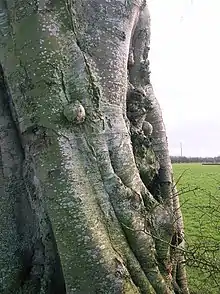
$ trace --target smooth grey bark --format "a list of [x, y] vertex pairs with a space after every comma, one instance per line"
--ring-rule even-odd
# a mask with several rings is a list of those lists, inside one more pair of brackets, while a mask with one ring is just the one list
[[[179, 212], [174, 200], [178, 195], [172, 191], [173, 181], [165, 130], [160, 109], [150, 84], [148, 55], [150, 35], [149, 13], [145, 1], [109, 1], [105, 0], [59, 1], [41, 1], [37, 2], [0, 0], [0, 61], [1, 65], [0, 108], [1, 199], [4, 211], [0, 218], [1, 232], [1, 281], [3, 293], [80, 293], [180, 293], [188, 293], [185, 272], [178, 272], [182, 254], [175, 254], [177, 245], [171, 242], [180, 232], [176, 217]], [[145, 136], [142, 125], [146, 119], [153, 127], [152, 136]]]

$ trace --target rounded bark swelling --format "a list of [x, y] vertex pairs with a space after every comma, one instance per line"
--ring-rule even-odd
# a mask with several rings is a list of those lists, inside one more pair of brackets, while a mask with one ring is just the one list
[[[156, 171], [152, 182], [149, 186], [153, 189], [154, 197], [162, 203], [167, 211], [170, 221], [166, 221], [158, 222], [158, 218], [156, 227], [152, 226], [152, 232], [155, 237], [155, 243], [157, 251], [159, 264], [162, 273], [165, 269], [165, 273], [172, 265], [172, 261], [175, 257], [177, 250], [173, 250], [173, 254], [170, 253], [169, 245], [171, 242], [172, 235], [182, 235], [183, 229], [182, 217], [179, 205], [178, 195], [175, 188], [173, 190], [172, 186], [175, 185], [172, 178], [172, 169], [168, 149], [166, 133], [161, 111], [159, 104], [154, 94], [152, 86], [150, 82], [150, 76], [148, 56], [150, 40], [150, 19], [147, 7], [140, 13], [139, 19], [135, 27], [133, 32], [130, 51], [133, 50], [134, 61], [133, 65], [129, 69], [129, 83], [133, 91], [129, 90], [128, 95], [128, 102], [135, 106], [135, 100], [133, 103], [131, 99], [135, 97], [134, 92], [140, 92], [143, 98], [139, 104], [139, 109], [142, 108], [143, 99], [145, 102], [145, 119], [153, 125], [152, 142], [152, 148], [158, 160], [159, 166], [158, 172]], [[183, 262], [184, 258], [180, 252], [178, 256], [173, 264], [178, 264], [178, 273], [173, 275], [173, 284], [177, 285], [176, 278], [181, 277], [178, 282], [182, 293], [188, 293], [187, 281]], [[142, 140], [142, 134], [139, 132], [139, 139], [137, 135], [132, 141], [134, 146], [135, 156], [137, 164], [141, 160], [145, 159], [145, 153], [139, 153], [139, 148], [135, 148]], [[139, 163], [139, 169], [143, 179], [147, 176], [143, 174], [143, 169]], [[170, 270], [167, 278], [170, 280]], [[143, 115], [139, 113], [139, 118]], [[132, 117], [132, 111], [129, 115]], [[130, 111], [130, 106], [127, 111]]]
[[[7, 1], [8, 7], [3, 7], [4, 15], [10, 14], [10, 25], [5, 20], [0, 23], [1, 29], [11, 31], [0, 40], [2, 47], [0, 57], [12, 96], [14, 120], [17, 120], [25, 158], [22, 162], [23, 169], [19, 182], [24, 181], [26, 193], [24, 199], [25, 204], [31, 198], [31, 213], [37, 221], [36, 247], [32, 264], [40, 265], [36, 270], [42, 281], [35, 287], [38, 291], [55, 293], [50, 288], [50, 261], [55, 260], [56, 249], [53, 242], [47, 241], [50, 230], [47, 210], [51, 220], [61, 260], [68, 293], [173, 293], [167, 274], [160, 266], [169, 260], [170, 215], [151, 195], [142, 181], [138, 170], [137, 157], [132, 146], [126, 114], [127, 104], [127, 62], [131, 43], [133, 48], [134, 61], [129, 74], [135, 87], [143, 87], [149, 79], [147, 58], [149, 37], [149, 28], [142, 29], [142, 25], [148, 24], [148, 11], [143, 8], [143, 1], [116, 1], [94, 0], [45, 2], [45, 5], [31, 4], [25, 0], [18, 3]], [[144, 137], [144, 163], [148, 164], [148, 147], [142, 129], [146, 111], [135, 125], [136, 138]], [[75, 124], [75, 114], [72, 122], [73, 108], [69, 109], [65, 105], [73, 106], [77, 103], [83, 106], [86, 115], [82, 124]], [[161, 125], [154, 121], [154, 132], [160, 131], [161, 139], [159, 143], [152, 143], [151, 155], [153, 158], [157, 146], [164, 147], [164, 136], [161, 132]], [[162, 196], [170, 197], [166, 178], [161, 192]], [[162, 149], [159, 161], [161, 170], [167, 149]], [[158, 233], [166, 239], [165, 245], [158, 241], [158, 236], [151, 236]], [[152, 167], [152, 179], [157, 173], [156, 162]], [[152, 100], [152, 113], [159, 115]], [[25, 293], [30, 293], [30, 288], [24, 288]], [[137, 28], [141, 28], [141, 39], [139, 35]], [[35, 282], [30, 282], [29, 287], [33, 286]], [[147, 96], [143, 93], [143, 102]], [[149, 104], [145, 107], [149, 112]], [[169, 177], [169, 170], [165, 175]], [[44, 267], [41, 263], [43, 257]]]

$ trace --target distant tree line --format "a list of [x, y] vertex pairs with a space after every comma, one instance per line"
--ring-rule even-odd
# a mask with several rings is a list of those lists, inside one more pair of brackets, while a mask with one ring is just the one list
[[193, 157], [177, 156], [170, 156], [172, 164], [173, 163], [198, 163], [220, 163], [220, 156], [214, 157]]

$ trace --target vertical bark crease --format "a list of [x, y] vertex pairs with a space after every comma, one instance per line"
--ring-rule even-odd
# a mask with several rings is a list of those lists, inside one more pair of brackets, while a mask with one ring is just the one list
[[[150, 47], [150, 19], [147, 5], [140, 13], [139, 21], [137, 22], [130, 47], [130, 57], [128, 65], [128, 75], [130, 86], [128, 94], [128, 110], [132, 127], [131, 131], [138, 139], [132, 141], [134, 148], [138, 141], [141, 142], [147, 142], [143, 140], [144, 124], [144, 120], [153, 125], [153, 131], [151, 135], [151, 140], [144, 144], [147, 148], [151, 147], [159, 163], [158, 169], [155, 169], [153, 180], [149, 187], [153, 193], [154, 197], [162, 203], [168, 211], [171, 218], [170, 228], [171, 236], [163, 233], [159, 237], [163, 239], [162, 243], [159, 238], [155, 240], [156, 247], [161, 265], [165, 266], [165, 270], [172, 265], [174, 258], [175, 260], [173, 267], [177, 267], [177, 276], [181, 277], [178, 281], [174, 273], [173, 280], [175, 285], [179, 283], [178, 288], [184, 293], [188, 293], [188, 289], [184, 263], [183, 253], [175, 253], [179, 249], [174, 250], [174, 256], [169, 260], [166, 256], [169, 251], [169, 244], [171, 244], [173, 239], [172, 234], [182, 236], [183, 232], [183, 222], [179, 204], [178, 194], [176, 190], [172, 175], [172, 169], [169, 155], [167, 137], [160, 106], [154, 94], [150, 79], [150, 75], [148, 55]], [[136, 150], [136, 163], [140, 161], [139, 157], [144, 159], [143, 154], [140, 155]], [[142, 164], [139, 163], [139, 169], [144, 177]], [[140, 100], [138, 106], [135, 105], [137, 98]], [[158, 237], [158, 227], [154, 233]], [[181, 238], [179, 242], [183, 242], [183, 238]], [[166, 239], [167, 245], [163, 244]], [[178, 247], [180, 243], [174, 245]], [[184, 244], [180, 244], [184, 249]], [[134, 61], [131, 64], [130, 60]]]
[[[42, 238], [44, 232], [40, 228], [41, 225], [37, 216], [46, 217], [41, 211], [34, 211], [33, 206], [35, 197], [37, 197], [33, 182], [31, 191], [28, 186], [35, 177], [32, 175], [26, 176], [23, 172], [27, 154], [26, 155], [21, 145], [20, 135], [11, 113], [11, 104], [9, 90], [4, 75], [2, 65], [0, 68], [0, 144], [2, 168], [2, 191], [1, 200], [3, 209], [5, 208], [4, 212], [1, 216], [0, 223], [5, 228], [1, 230], [1, 272], [1, 281], [2, 293], [9, 293], [22, 291], [22, 293], [39, 293], [39, 291], [45, 291], [48, 293], [54, 293], [54, 286], [50, 285], [54, 275], [58, 273], [59, 269], [59, 258], [57, 254], [56, 248], [50, 248], [51, 252], [47, 252], [48, 248], [44, 248], [50, 246], [56, 241], [52, 238], [52, 231], [49, 225], [49, 221], [46, 226], [51, 239], [47, 244]], [[60, 289], [62, 293], [65, 288], [61, 285]], [[62, 278], [62, 273], [60, 272], [59, 278]], [[7, 256], [7, 260], [3, 259]]]
[[[3, 260], [4, 290], [6, 294], [12, 289], [24, 293], [129, 293], [155, 293], [174, 294], [174, 289], [168, 269], [171, 262], [170, 244], [174, 229], [172, 212], [176, 209], [178, 198], [172, 191], [172, 171], [168, 152], [166, 133], [159, 105], [154, 95], [150, 79], [148, 55], [150, 38], [150, 23], [149, 12], [144, 0], [118, 1], [92, 0], [48, 1], [32, 4], [25, 0], [18, 2], [0, 1], [0, 30], [4, 35], [0, 42], [0, 62], [2, 66], [0, 92], [0, 180], [3, 185], [1, 201], [6, 209], [0, 220], [0, 226], [7, 226], [0, 236], [4, 239], [3, 254], [3, 259], [9, 255], [11, 272]], [[72, 115], [78, 115], [77, 105], [85, 110], [85, 119], [79, 122], [70, 116], [66, 117], [66, 109], [73, 110]], [[186, 279], [180, 273], [179, 259], [176, 264], [176, 276], [180, 282], [178, 286], [187, 293]], [[153, 133], [149, 135], [142, 129], [145, 121], [153, 126]], [[6, 233], [11, 226], [11, 235]], [[179, 221], [177, 228], [183, 226]]]

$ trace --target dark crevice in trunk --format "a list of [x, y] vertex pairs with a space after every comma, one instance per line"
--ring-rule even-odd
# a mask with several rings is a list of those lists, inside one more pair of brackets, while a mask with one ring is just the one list
[[[39, 211], [33, 209], [33, 202], [36, 186], [30, 191], [30, 183], [34, 181], [34, 173], [29, 177], [25, 177], [24, 167], [30, 164], [27, 160], [27, 154], [21, 144], [21, 135], [16, 125], [13, 113], [15, 113], [11, 97], [4, 74], [2, 66], [0, 64], [0, 144], [3, 179], [4, 196], [10, 200], [9, 211], [4, 212], [13, 220], [15, 230], [12, 237], [14, 243], [9, 245], [8, 251], [14, 256], [15, 261], [14, 266], [11, 270], [11, 273], [6, 271], [6, 276], [11, 274], [11, 282], [5, 285], [2, 281], [3, 289], [7, 294], [12, 288], [14, 294], [16, 290], [24, 293], [39, 293], [42, 288], [49, 293], [65, 293], [65, 287], [61, 268], [54, 237], [50, 224], [49, 219], [46, 220], [46, 225], [50, 235], [49, 245], [51, 247], [51, 253], [45, 252], [45, 245], [48, 246], [47, 242], [41, 238], [45, 234], [41, 227], [40, 220], [38, 215]], [[13, 233], [9, 233], [5, 237], [6, 239]], [[41, 215], [42, 218], [47, 218], [47, 215]], [[8, 241], [2, 240], [1, 245]], [[45, 255], [48, 254], [49, 258]]]
[[[57, 0], [52, 9], [46, 10], [51, 5], [46, 2], [44, 11], [40, 11], [36, 21], [36, 9], [26, 3], [23, 10], [22, 4], [16, 1], [16, 7], [9, 7], [10, 13], [16, 8], [16, 19], [10, 19], [16, 43], [16, 52], [9, 52], [6, 39], [4, 46], [5, 63], [7, 75], [16, 105], [22, 134], [16, 128], [16, 118], [15, 107], [4, 82], [10, 119], [13, 124], [7, 147], [11, 150], [13, 144], [20, 156], [13, 166], [14, 171], [10, 180], [10, 197], [14, 199], [13, 207], [14, 211], [15, 234], [18, 238], [20, 267], [17, 271], [20, 282], [20, 293], [80, 293], [85, 292], [116, 293], [173, 293], [170, 276], [167, 270], [170, 256], [169, 247], [173, 227], [169, 213], [171, 208], [163, 203], [173, 197], [170, 192], [170, 179], [169, 158], [160, 109], [151, 87], [148, 55], [150, 33], [149, 14], [146, 6], [139, 7], [140, 1], [129, 1], [128, 7], [119, 1], [94, 1], [85, 0], [62, 3]], [[72, 121], [72, 112], [70, 119], [65, 118], [65, 107], [69, 108], [76, 99], [82, 103], [87, 116], [81, 125]], [[96, 200], [103, 201], [103, 206], [112, 231], [108, 233], [104, 222], [100, 217], [100, 210]], [[53, 225], [64, 269], [67, 286], [66, 290], [59, 256], [51, 224], [47, 214], [45, 202]], [[127, 115], [130, 121], [130, 128], [126, 115], [126, 85], [130, 88], [127, 99]], [[43, 48], [36, 53], [32, 51], [32, 45], [39, 49], [39, 39]], [[52, 125], [59, 131], [51, 135], [48, 126]], [[130, 47], [127, 84], [126, 65], [130, 42]], [[1, 149], [4, 167], [7, 149]], [[23, 35], [23, 25], [27, 30], [27, 35]], [[116, 23], [123, 32], [115, 29]], [[55, 175], [49, 180], [49, 172]], [[61, 71], [61, 80], [56, 74]], [[110, 217], [108, 211], [109, 207], [112, 213]], [[29, 26], [30, 19], [34, 28]], [[94, 5], [97, 13], [93, 14]], [[10, 68], [14, 62], [15, 69]], [[115, 238], [113, 245], [111, 237]], [[176, 280], [176, 273], [172, 278]], [[30, 50], [33, 54], [30, 58]]]
[[[172, 169], [169, 155], [167, 139], [160, 106], [154, 94], [150, 79], [150, 74], [148, 54], [150, 47], [150, 19], [147, 6], [140, 12], [139, 19], [133, 32], [128, 61], [128, 86], [129, 84], [127, 99], [127, 115], [130, 121], [131, 128], [131, 137], [136, 163], [142, 180], [149, 191], [153, 196], [167, 211], [170, 216], [170, 224], [167, 229], [171, 231], [169, 235], [164, 231], [160, 232], [160, 227], [151, 233], [155, 236], [155, 244], [157, 251], [157, 258], [160, 271], [168, 274], [168, 278], [171, 279], [171, 271], [168, 270], [172, 264], [172, 255], [168, 260], [167, 257], [170, 249], [170, 244], [175, 235], [179, 235], [179, 231], [181, 231], [181, 223], [182, 219], [180, 216], [179, 227], [175, 224], [175, 220], [178, 216], [175, 200], [178, 202], [173, 193], [173, 188]], [[184, 293], [188, 293], [186, 277], [184, 271], [184, 267], [181, 263], [181, 276], [183, 280], [183, 285], [180, 284], [176, 277], [172, 277], [176, 287], [179, 283], [180, 288]], [[182, 262], [182, 257], [178, 257], [178, 264]], [[150, 154], [154, 160], [149, 160]], [[145, 131], [145, 126], [149, 127]], [[177, 247], [179, 244], [175, 244]]]

